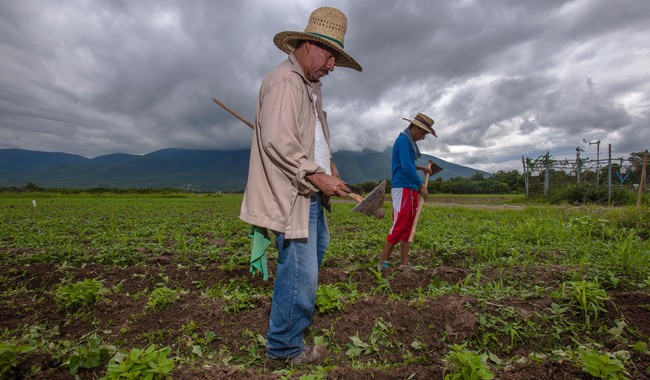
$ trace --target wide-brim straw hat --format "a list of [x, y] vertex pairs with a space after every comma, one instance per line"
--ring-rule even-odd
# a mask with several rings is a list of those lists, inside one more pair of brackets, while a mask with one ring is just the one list
[[438, 137], [435, 131], [432, 127], [434, 120], [428, 116], [422, 113], [418, 113], [414, 119], [402, 118], [407, 121], [413, 124], [431, 134], [435, 137]]
[[301, 40], [317, 42], [331, 48], [336, 54], [335, 66], [345, 67], [354, 69], [358, 71], [362, 71], [361, 66], [349, 54], [344, 51], [344, 38], [347, 28], [347, 18], [342, 12], [337, 9], [329, 7], [322, 7], [313, 11], [311, 15], [307, 26], [303, 32], [291, 31], [286, 31], [276, 34], [273, 40], [276, 46], [285, 53], [290, 53], [294, 51], [296, 47], [296, 43]]

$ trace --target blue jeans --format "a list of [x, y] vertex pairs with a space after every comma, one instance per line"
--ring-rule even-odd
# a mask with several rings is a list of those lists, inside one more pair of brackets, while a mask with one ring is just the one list
[[304, 239], [285, 239], [282, 233], [278, 234], [275, 239], [275, 244], [278, 251], [278, 261], [269, 320], [269, 327], [267, 335], [266, 354], [269, 358], [286, 359], [299, 355], [304, 349], [303, 335], [305, 330], [312, 322], [318, 283], [318, 271], [329, 243], [330, 236], [323, 208], [318, 195], [311, 195], [308, 238]]

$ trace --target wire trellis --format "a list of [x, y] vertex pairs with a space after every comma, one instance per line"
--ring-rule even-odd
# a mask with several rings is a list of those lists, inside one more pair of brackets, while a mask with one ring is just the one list
[[[600, 150], [597, 159], [581, 158], [580, 153], [585, 151], [577, 146], [575, 159], [555, 159], [549, 152], [534, 159], [522, 156], [522, 163], [524, 172], [526, 197], [530, 196], [531, 188], [544, 186], [544, 196], [548, 197], [552, 178], [562, 183], [573, 182], [577, 183], [591, 181], [597, 186], [608, 185], [608, 196], [611, 200], [612, 188], [630, 185], [630, 173], [641, 170], [640, 162], [623, 157], [611, 158], [611, 144], [609, 144], [607, 158], [600, 158]], [[646, 176], [640, 175], [643, 184], [636, 183], [631, 184], [633, 188], [647, 189]], [[642, 173], [645, 174], [645, 166]]]

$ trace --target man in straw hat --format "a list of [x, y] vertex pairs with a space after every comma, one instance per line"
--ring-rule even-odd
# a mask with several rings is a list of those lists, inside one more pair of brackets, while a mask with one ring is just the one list
[[393, 218], [393, 224], [389, 231], [378, 268], [380, 271], [389, 267], [388, 259], [393, 248], [399, 241], [400, 245], [400, 264], [397, 269], [408, 271], [412, 270], [408, 258], [410, 245], [409, 240], [419, 202], [418, 193], [425, 198], [429, 195], [427, 189], [416, 170], [421, 170], [426, 174], [433, 174], [428, 166], [417, 166], [417, 161], [421, 156], [416, 142], [424, 139], [427, 134], [438, 137], [432, 126], [435, 122], [428, 116], [419, 112], [413, 120], [403, 118], [411, 123], [397, 138], [392, 149], [392, 167], [391, 190]]
[[325, 7], [313, 11], [304, 32], [289, 31], [278, 33], [273, 40], [276, 46], [288, 55], [288, 59], [275, 68], [264, 80], [260, 89], [250, 159], [248, 180], [239, 217], [257, 229], [273, 231], [278, 252], [278, 260], [267, 335], [266, 356], [271, 359], [286, 360], [296, 364], [322, 362], [328, 355], [326, 348], [305, 344], [303, 340], [304, 331], [312, 323], [318, 280], [318, 271], [329, 243], [329, 232], [321, 200], [330, 196], [344, 196], [351, 191], [340, 178], [330, 152], [330, 138], [326, 115], [322, 108], [321, 78], [333, 71], [336, 65], [361, 71], [361, 67], [344, 49], [344, 37], [347, 27], [347, 18], [340, 10]]

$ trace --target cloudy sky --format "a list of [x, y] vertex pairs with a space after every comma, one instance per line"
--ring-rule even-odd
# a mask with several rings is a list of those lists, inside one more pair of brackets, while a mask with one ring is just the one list
[[320, 6], [335, 6], [349, 16], [344, 48], [364, 67], [362, 73], [340, 67], [323, 80], [325, 108], [331, 122], [333, 150], [386, 149], [407, 123], [401, 119], [422, 112], [434, 117], [438, 140], [429, 137], [419, 144], [423, 152], [451, 162], [489, 171], [521, 169], [521, 156], [536, 158], [548, 151], [556, 158], [573, 158], [578, 145], [585, 150], [582, 157], [596, 158], [597, 145], [582, 142], [600, 141], [601, 156], [611, 143], [614, 158], [650, 148], [650, 0], [538, 0], [445, 1], [356, 0], [304, 1], [277, 0], [109, 1], [65, 1], [11, 0], [0, 2], [0, 147], [73, 153], [90, 158], [111, 153], [144, 154], [167, 147], [206, 149], [248, 149], [252, 131], [211, 101], [215, 96], [252, 120], [259, 86], [266, 73], [287, 57], [271, 43], [274, 35], [282, 30], [304, 31], [310, 12]]

